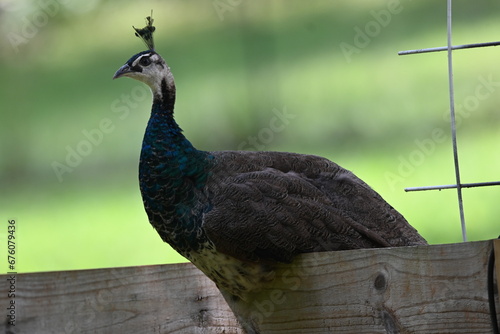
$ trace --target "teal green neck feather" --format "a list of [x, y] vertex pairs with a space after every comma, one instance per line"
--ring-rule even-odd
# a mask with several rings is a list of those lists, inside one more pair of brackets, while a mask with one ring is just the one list
[[[210, 155], [206, 152], [197, 150], [184, 136], [181, 129], [173, 118], [174, 97], [171, 93], [169, 98], [163, 99], [157, 96], [154, 97], [151, 115], [143, 141], [139, 170], [140, 185], [144, 203], [150, 220], [163, 239], [179, 250], [197, 248], [197, 246], [189, 244], [190, 239], [193, 243], [197, 236], [192, 235], [201, 224], [202, 207], [197, 214], [193, 210], [207, 179], [210, 160]], [[183, 238], [175, 238], [179, 235], [183, 233]], [[163, 92], [164, 97], [170, 95]]]

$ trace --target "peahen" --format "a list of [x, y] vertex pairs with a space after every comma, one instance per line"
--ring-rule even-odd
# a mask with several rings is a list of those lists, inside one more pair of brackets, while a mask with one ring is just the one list
[[154, 30], [152, 19], [148, 17], [148, 25], [142, 29], [136, 29], [136, 35], [142, 38], [149, 49], [132, 56], [115, 74], [113, 78], [128, 77], [144, 82], [151, 88], [153, 96], [152, 112], [145, 133], [140, 157], [139, 172], [140, 187], [145, 208], [150, 222], [164, 241], [188, 259], [214, 281], [248, 333], [259, 333], [258, 324], [244, 307], [263, 283], [273, 278], [273, 264], [280, 262], [291, 262], [298, 253], [396, 246], [423, 245], [427, 243], [408, 222], [377, 193], [351, 172], [324, 158], [310, 155], [276, 152], [224, 151], [209, 152], [197, 150], [183, 134], [173, 115], [176, 92], [173, 75], [165, 61], [154, 49], [152, 34]]

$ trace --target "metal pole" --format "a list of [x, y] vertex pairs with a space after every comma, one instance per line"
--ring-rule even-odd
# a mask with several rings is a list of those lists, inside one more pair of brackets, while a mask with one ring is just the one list
[[449, 91], [450, 103], [451, 128], [454, 160], [458, 201], [461, 224], [463, 242], [467, 241], [466, 227], [463, 204], [462, 193], [462, 189], [460, 175], [458, 154], [456, 130], [454, 96], [453, 73], [452, 50], [452, 0], [447, 0], [447, 38], [448, 68]]

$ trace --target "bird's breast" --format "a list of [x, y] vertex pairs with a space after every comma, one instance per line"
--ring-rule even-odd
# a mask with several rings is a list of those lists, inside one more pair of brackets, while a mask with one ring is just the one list
[[231, 256], [218, 252], [212, 243], [208, 242], [198, 251], [188, 254], [188, 259], [206, 275], [217, 284], [218, 288], [233, 295], [245, 300], [248, 293], [252, 293], [258, 291], [262, 284], [270, 281], [274, 279], [275, 273], [271, 266], [258, 262], [252, 262], [239, 260]]

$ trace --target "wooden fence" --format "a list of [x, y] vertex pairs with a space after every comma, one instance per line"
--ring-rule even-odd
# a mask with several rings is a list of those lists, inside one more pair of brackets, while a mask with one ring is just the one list
[[[496, 278], [500, 277], [500, 240], [455, 244], [306, 254], [299, 256], [293, 264], [281, 266], [274, 282], [265, 287], [259, 294], [262, 298], [254, 302], [255, 313], [261, 322], [261, 333], [450, 333], [492, 333], [491, 317], [487, 289], [487, 264], [492, 250], [496, 250]], [[31, 273], [1, 276], [5, 292], [0, 292], [0, 304], [7, 320], [1, 324], [0, 333], [242, 333], [237, 321], [213, 283], [189, 263], [177, 264], [55, 272]], [[16, 290], [14, 299], [7, 293], [13, 284]], [[496, 304], [499, 309], [498, 293], [496, 289]]]

